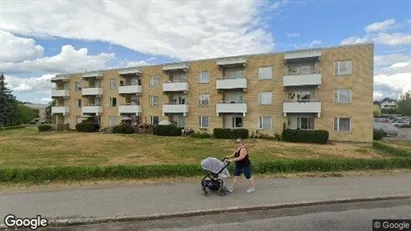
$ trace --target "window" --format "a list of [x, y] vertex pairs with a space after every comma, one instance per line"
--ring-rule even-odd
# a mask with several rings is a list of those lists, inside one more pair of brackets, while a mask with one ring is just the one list
[[150, 86], [153, 87], [157, 86], [158, 85], [160, 80], [158, 76], [150, 76]]
[[349, 132], [351, 131], [351, 118], [335, 118], [334, 121], [334, 131], [338, 131]]
[[225, 72], [225, 78], [232, 79], [244, 78], [243, 77], [243, 70], [241, 69], [227, 69], [223, 72]]
[[351, 75], [352, 73], [352, 60], [345, 60], [343, 61], [339, 61], [335, 62], [334, 66], [335, 70], [335, 75], [339, 76], [344, 75]]
[[110, 89], [116, 89], [116, 79], [112, 78], [110, 80]]
[[339, 90], [335, 90], [335, 97], [334, 99], [335, 103], [340, 104], [348, 104], [352, 102], [352, 93], [351, 89], [337, 89]]
[[312, 117], [297, 117], [297, 129], [306, 130], [314, 130], [314, 118]]
[[272, 117], [260, 117], [259, 120], [259, 129], [270, 130], [272, 129]]
[[81, 89], [81, 83], [78, 81], [76, 81], [75, 84], [75, 89], [76, 91], [80, 91]]
[[304, 65], [306, 66], [300, 66], [299, 69], [300, 70], [299, 74], [304, 75], [312, 74], [312, 67], [308, 65]]
[[159, 97], [157, 96], [150, 96], [150, 106], [154, 106], [158, 105], [159, 101], [158, 103], [159, 100]]
[[116, 107], [117, 106], [117, 102], [116, 98], [110, 98], [110, 106], [112, 107]]
[[209, 105], [209, 95], [207, 94], [201, 94], [199, 97], [199, 105]]
[[199, 83], [209, 83], [210, 75], [210, 73], [208, 72], [200, 72], [199, 77]]
[[207, 116], [200, 116], [199, 119], [199, 127], [202, 128], [209, 128], [209, 117]]
[[232, 120], [232, 127], [235, 128], [242, 128], [243, 126], [243, 117], [233, 117]]
[[77, 107], [82, 107], [82, 100], [81, 99], [77, 99], [77, 105], [76, 103]]
[[273, 79], [272, 78], [272, 67], [261, 67], [263, 68], [259, 68], [259, 80]]
[[159, 121], [159, 117], [157, 116], [151, 116], [151, 124], [154, 125], [158, 125]]
[[262, 92], [260, 93], [259, 94], [259, 104], [262, 105], [271, 105], [272, 103], [272, 92]]
[[311, 101], [312, 98], [311, 95], [313, 93], [309, 92], [297, 92], [297, 101], [307, 102]]

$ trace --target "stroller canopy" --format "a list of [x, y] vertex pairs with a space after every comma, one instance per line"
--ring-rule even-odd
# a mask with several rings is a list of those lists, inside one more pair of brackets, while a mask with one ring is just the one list
[[211, 157], [204, 159], [201, 163], [202, 169], [209, 171], [215, 174], [217, 174], [221, 169], [225, 168], [219, 175], [219, 177], [224, 178], [229, 178], [230, 176], [229, 172], [226, 167], [226, 164], [219, 160], [219, 159]]

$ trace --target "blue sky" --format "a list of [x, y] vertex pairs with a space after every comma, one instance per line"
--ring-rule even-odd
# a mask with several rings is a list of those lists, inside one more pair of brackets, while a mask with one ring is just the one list
[[29, 1], [24, 2], [2, 1], [0, 5], [3, 10], [2, 23], [0, 27], [0, 71], [5, 73], [9, 85], [20, 100], [47, 103], [50, 99], [51, 87], [50, 79], [54, 74], [106, 68], [147, 64], [155, 64], [185, 60], [255, 53], [280, 51], [363, 42], [375, 42], [375, 98], [387, 97], [396, 97], [402, 92], [411, 90], [411, 3], [407, 1], [320, 1], [308, 0], [250, 1], [240, 2], [230, 1], [182, 1], [135, 1], [97, 1], [84, 3], [64, 1], [54, 3]]

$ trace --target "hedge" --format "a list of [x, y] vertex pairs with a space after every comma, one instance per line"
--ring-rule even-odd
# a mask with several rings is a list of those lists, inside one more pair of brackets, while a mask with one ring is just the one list
[[53, 130], [53, 127], [50, 125], [38, 125], [38, 131], [41, 132], [49, 131]]
[[283, 131], [282, 136], [282, 140], [288, 142], [313, 143], [324, 144], [328, 143], [329, 136], [329, 132], [325, 130], [297, 130], [287, 129]]
[[212, 135], [206, 132], [202, 132], [204, 133], [194, 133], [189, 135], [190, 137], [197, 138], [205, 138], [203, 139], [208, 138], [212, 138]]
[[24, 128], [27, 126], [23, 125], [17, 125], [15, 126], [1, 127], [0, 126], [0, 130], [8, 130], [17, 129]]
[[382, 140], [384, 138], [385, 134], [383, 130], [374, 129], [373, 132], [373, 140]]
[[159, 136], [181, 136], [182, 134], [182, 128], [179, 127], [173, 124], [169, 125], [156, 125], [153, 130], [153, 134]]
[[213, 131], [214, 137], [220, 139], [236, 139], [238, 138], [245, 139], [249, 138], [249, 131], [246, 129], [235, 129], [219, 128], [215, 128]]
[[[71, 166], [53, 167], [31, 168], [4, 168], [0, 169], [0, 182], [40, 182], [58, 180], [86, 180], [109, 179], [142, 179], [168, 177], [190, 177], [203, 175], [204, 172], [199, 165], [133, 165], [119, 166]], [[312, 159], [308, 160], [294, 159], [285, 159], [268, 162], [258, 162], [253, 164], [253, 172], [257, 174], [280, 173], [313, 172], [334, 172], [355, 170], [390, 169], [411, 168], [411, 158], [393, 158], [391, 159]]]
[[127, 134], [131, 134], [135, 132], [135, 128], [131, 126], [121, 125], [116, 125], [118, 126], [114, 126], [112, 130], [113, 133]]
[[411, 152], [408, 151], [400, 148], [396, 148], [389, 145], [384, 144], [380, 142], [373, 142], [373, 146], [376, 150], [380, 151], [385, 154], [390, 156], [407, 157], [411, 157]]
[[83, 121], [85, 122], [77, 123], [75, 127], [76, 131], [81, 132], [97, 132], [99, 130], [100, 126], [98, 124], [91, 122]]

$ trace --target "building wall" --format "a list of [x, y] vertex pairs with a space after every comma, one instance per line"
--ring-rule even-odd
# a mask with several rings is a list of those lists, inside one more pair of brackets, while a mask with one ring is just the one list
[[[315, 64], [315, 69], [322, 73], [322, 83], [319, 89], [314, 90], [315, 99], [322, 101], [322, 108], [320, 117], [315, 119], [315, 128], [330, 131], [330, 140], [372, 142], [373, 94], [373, 57], [374, 47], [371, 43], [323, 49], [320, 62]], [[287, 73], [288, 67], [283, 63], [284, 53], [268, 54], [247, 56], [247, 67], [243, 70], [248, 82], [248, 88], [244, 95], [244, 99], [248, 106], [248, 114], [243, 118], [244, 127], [255, 133], [259, 125], [259, 116], [271, 116], [273, 120], [273, 130], [259, 131], [271, 135], [282, 132], [284, 122], [288, 125], [288, 118], [283, 115], [283, 101], [288, 98], [288, 92], [283, 87], [283, 76]], [[187, 96], [189, 107], [189, 114], [186, 119], [187, 127], [199, 132], [199, 116], [209, 116], [210, 128], [201, 130], [212, 133], [213, 129], [223, 127], [223, 116], [216, 116], [216, 104], [223, 100], [224, 91], [220, 92], [216, 90], [216, 80], [224, 75], [223, 69], [219, 69], [216, 64], [217, 59], [189, 61], [188, 81], [189, 85], [189, 92]], [[158, 116], [160, 121], [169, 118], [162, 114], [162, 105], [168, 103], [169, 97], [162, 92], [163, 83], [169, 80], [169, 76], [161, 70], [163, 65], [141, 67], [142, 93], [139, 98], [142, 106], [141, 122], [150, 123], [150, 116]], [[125, 97], [118, 94], [118, 88], [121, 78], [116, 70], [106, 70], [102, 81], [103, 93], [103, 114], [101, 118], [102, 126], [109, 126], [109, 116], [118, 116], [118, 106], [125, 103]], [[86, 99], [82, 97], [81, 91], [75, 91], [75, 81], [82, 81], [84, 87], [86, 82], [81, 78], [81, 74], [70, 75], [70, 114], [69, 119], [70, 125], [73, 129], [82, 109], [77, 107], [76, 99], [83, 99], [82, 104], [88, 103]], [[334, 76], [334, 61], [350, 59], [354, 62], [352, 75], [340, 77]], [[334, 104], [334, 90], [344, 88], [352, 88], [352, 104]], [[335, 117], [352, 117], [352, 132], [333, 132]], [[259, 105], [259, 92], [273, 92], [272, 105]], [[258, 80], [258, 72], [260, 67], [272, 67], [272, 79], [266, 80]], [[199, 105], [199, 94], [209, 94], [210, 105]], [[210, 73], [210, 81], [206, 83], [199, 83], [201, 71], [206, 71]], [[156, 86], [150, 87], [150, 76], [160, 76], [160, 83]], [[150, 106], [150, 95], [159, 96], [159, 106]], [[117, 89], [110, 89], [110, 78], [117, 78]], [[117, 97], [117, 107], [110, 107], [110, 97]], [[122, 120], [117, 118], [118, 123]]]

